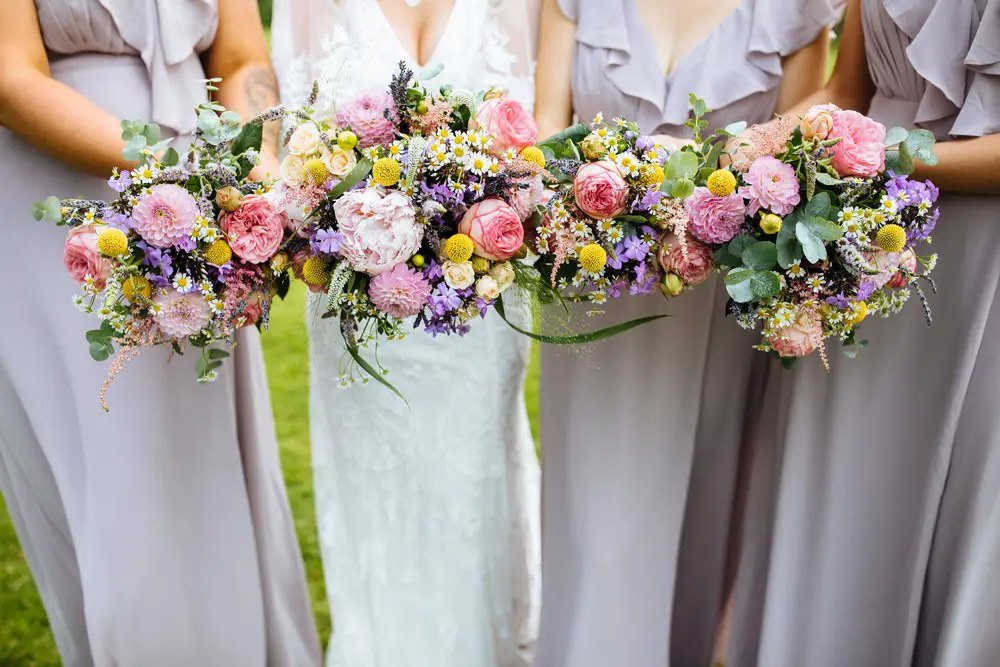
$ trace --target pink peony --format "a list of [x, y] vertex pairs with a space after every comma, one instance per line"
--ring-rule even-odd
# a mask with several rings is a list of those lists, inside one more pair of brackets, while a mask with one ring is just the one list
[[832, 147], [833, 155], [832, 165], [841, 177], [854, 176], [862, 178], [874, 177], [885, 169], [885, 149], [884, 142], [886, 135], [885, 126], [855, 111], [838, 110], [833, 113], [833, 123], [829, 138], [840, 139], [838, 143]]
[[136, 230], [147, 243], [153, 246], [163, 248], [169, 247], [190, 236], [196, 217], [200, 214], [196, 201], [185, 189], [173, 184], [154, 185], [148, 194], [141, 197], [133, 210], [133, 218]]
[[790, 214], [800, 202], [800, 189], [794, 168], [771, 156], [763, 156], [754, 161], [743, 177], [745, 185], [740, 189], [740, 195], [749, 201], [748, 211], [752, 216], [762, 208], [781, 216]]
[[815, 351], [822, 341], [822, 322], [815, 308], [808, 305], [799, 308], [794, 321], [790, 325], [780, 328], [768, 336], [768, 343], [781, 357], [804, 357]]
[[543, 202], [545, 195], [544, 185], [541, 176], [536, 176], [524, 181], [517, 184], [528, 186], [515, 189], [512, 199], [512, 204], [515, 209], [522, 220], [527, 220]]
[[514, 256], [520, 249], [524, 241], [524, 228], [521, 217], [514, 208], [497, 198], [487, 198], [469, 208], [458, 227], [458, 231], [469, 236], [473, 241], [476, 255], [490, 260], [504, 261]]
[[478, 108], [472, 125], [474, 129], [482, 129], [492, 134], [495, 139], [494, 147], [499, 153], [509, 149], [520, 150], [534, 144], [537, 139], [538, 131], [537, 126], [531, 114], [517, 101], [507, 97], [499, 97], [487, 101]]
[[688, 286], [698, 285], [706, 280], [711, 273], [713, 266], [713, 254], [710, 248], [696, 240], [687, 237], [684, 244], [673, 234], [668, 233], [663, 236], [658, 256], [661, 266], [665, 272], [675, 274]]
[[698, 187], [692, 195], [685, 200], [685, 207], [690, 218], [689, 230], [696, 238], [704, 243], [715, 244], [728, 242], [738, 234], [744, 222], [746, 210], [742, 196], [736, 192], [724, 197], [715, 196], [704, 187]]
[[837, 106], [832, 104], [825, 104], [811, 107], [801, 119], [800, 128], [804, 139], [808, 141], [815, 139], [822, 141], [828, 138], [833, 128], [833, 113], [840, 110]]
[[[917, 261], [915, 253], [910, 249], [903, 250], [900, 266], [901, 269], [905, 269], [910, 274], [916, 273], [917, 267]], [[901, 271], [897, 271], [893, 276], [885, 285], [890, 288], [904, 288], [907, 284], [907, 276]]]
[[220, 217], [220, 226], [227, 236], [234, 254], [246, 262], [258, 264], [268, 261], [277, 251], [281, 245], [288, 219], [284, 212], [275, 209], [265, 196], [250, 195], [245, 197], [241, 207], [230, 213], [223, 213]]
[[97, 248], [97, 233], [93, 224], [85, 224], [70, 229], [64, 245], [64, 265], [71, 278], [79, 284], [84, 284], [88, 275], [92, 278], [95, 286], [99, 289], [103, 288], [112, 268], [111, 262], [101, 256]]
[[[380, 144], [388, 144], [395, 138], [397, 117], [393, 100], [386, 92], [377, 94], [365, 94], [341, 108], [337, 113], [337, 121], [339, 125], [350, 128], [358, 137], [359, 141], [358, 146], [363, 149]], [[386, 117], [387, 110], [390, 117]]]
[[623, 214], [627, 209], [629, 189], [617, 165], [609, 161], [600, 161], [583, 165], [578, 171], [574, 181], [574, 193], [577, 206], [587, 215], [595, 219], [610, 219]]
[[407, 196], [395, 190], [382, 193], [374, 187], [348, 192], [335, 202], [334, 210], [343, 239], [340, 253], [355, 270], [374, 276], [388, 270], [409, 259], [419, 250], [423, 237], [423, 228], [417, 221], [415, 212]]
[[378, 309], [394, 317], [403, 318], [415, 316], [425, 307], [430, 294], [430, 285], [420, 273], [410, 268], [404, 263], [400, 263], [391, 269], [376, 276], [371, 280], [368, 291], [372, 302]]
[[183, 338], [197, 333], [210, 323], [212, 316], [210, 305], [203, 295], [195, 291], [186, 294], [182, 294], [172, 289], [166, 289], [158, 293], [153, 300], [158, 309], [153, 316], [154, 321], [162, 332], [167, 336], [173, 338]]

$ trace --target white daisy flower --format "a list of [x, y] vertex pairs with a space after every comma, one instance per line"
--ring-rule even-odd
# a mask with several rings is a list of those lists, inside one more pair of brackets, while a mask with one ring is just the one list
[[190, 292], [194, 289], [194, 283], [190, 276], [180, 272], [175, 275], [172, 284], [177, 291], [182, 294]]
[[804, 268], [800, 264], [800, 260], [794, 260], [791, 264], [786, 270], [786, 274], [793, 279], [798, 278], [805, 276], [806, 272]]
[[820, 292], [825, 286], [825, 282], [821, 275], [814, 275], [807, 279], [806, 283], [809, 288], [815, 293]]
[[210, 280], [203, 280], [198, 283], [198, 290], [204, 295], [209, 296], [214, 295], [214, 288]]

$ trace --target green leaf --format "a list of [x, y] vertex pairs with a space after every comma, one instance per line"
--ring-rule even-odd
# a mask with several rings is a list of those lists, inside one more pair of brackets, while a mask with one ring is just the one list
[[742, 267], [734, 269], [727, 274], [724, 281], [727, 285], [737, 285], [744, 282], [749, 281], [754, 273], [753, 269]]
[[114, 351], [113, 344], [109, 342], [97, 341], [89, 343], [89, 351], [91, 356], [94, 360], [99, 362], [107, 360]]
[[125, 159], [131, 161], [140, 161], [142, 151], [146, 146], [146, 138], [142, 135], [137, 135], [132, 137], [122, 151], [122, 154]]
[[289, 292], [291, 281], [287, 271], [278, 274], [273, 278], [274, 285], [277, 291], [276, 296], [280, 299], [284, 300]]
[[835, 209], [833, 205], [831, 195], [827, 192], [820, 192], [815, 195], [807, 204], [805, 208], [805, 213], [809, 216], [815, 216], [830, 219], [835, 215]]
[[230, 353], [225, 350], [217, 348], [213, 348], [208, 351], [209, 358], [213, 360], [224, 359], [230, 357]]
[[778, 263], [783, 269], [787, 269], [796, 261], [802, 260], [802, 247], [796, 237], [795, 232], [797, 222], [789, 217], [784, 223], [776, 238], [776, 243], [778, 255]]
[[708, 113], [708, 109], [705, 101], [692, 94], [689, 97], [694, 115], [698, 117], [702, 117]]
[[694, 181], [685, 177], [674, 181], [670, 193], [673, 198], [682, 200], [691, 196], [694, 192], [696, 187]]
[[795, 228], [796, 237], [801, 244], [803, 252], [807, 260], [813, 263], [819, 262], [827, 259], [826, 247], [823, 242], [809, 227], [805, 222], [799, 222]]
[[393, 385], [386, 380], [384, 376], [367, 362], [360, 354], [356, 345], [346, 345], [347, 351], [357, 364], [370, 376], [375, 380], [390, 390], [400, 398], [409, 408], [409, 405], [404, 395]]
[[824, 172], [818, 172], [815, 179], [821, 184], [831, 187], [841, 185], [847, 182]]
[[707, 153], [704, 160], [705, 170], [710, 173], [718, 168], [721, 157], [725, 150], [725, 144], [720, 141], [713, 143], [711, 148]]
[[749, 235], [742, 235], [731, 240], [728, 245], [728, 249], [729, 253], [737, 257], [742, 258], [745, 250], [756, 243], [757, 243], [756, 239]]
[[753, 294], [758, 299], [763, 299], [777, 295], [781, 291], [781, 286], [778, 274], [772, 271], [758, 271], [752, 276], [750, 281]]
[[755, 273], [753, 270], [745, 269], [734, 269], [726, 276], [725, 281], [727, 292], [732, 300], [738, 303], [747, 303], [752, 302], [755, 298], [752, 286], [751, 279]]
[[328, 196], [331, 199], [337, 199], [366, 177], [372, 169], [373, 163], [366, 158], [362, 158], [357, 163], [354, 169], [336, 186], [331, 190]]
[[122, 140], [128, 142], [135, 136], [143, 133], [146, 123], [140, 119], [126, 120], [121, 121], [120, 125], [122, 130], [121, 137]]
[[155, 124], [145, 124], [142, 133], [146, 140], [146, 144], [150, 146], [159, 143], [161, 136], [161, 132], [159, 126]]
[[111, 341], [113, 336], [112, 332], [101, 329], [96, 329], [92, 330], [88, 330], [85, 335], [86, 340], [90, 343], [105, 343]]
[[541, 148], [548, 146], [562, 146], [565, 141], [569, 140], [575, 143], [583, 141], [590, 133], [588, 126], [582, 123], [578, 123], [546, 139], [537, 145]]
[[235, 155], [239, 156], [251, 149], [259, 152], [261, 148], [263, 133], [263, 128], [261, 124], [250, 124], [244, 125], [237, 136], [235, 137], [231, 146], [231, 152]]
[[649, 224], [649, 220], [646, 216], [631, 215], [621, 215], [616, 218], [616, 220], [637, 224]]
[[789, 370], [793, 369], [797, 362], [798, 362], [798, 358], [794, 357], [780, 357], [781, 364], [784, 369]]
[[909, 135], [903, 144], [908, 150], [912, 157], [919, 160], [930, 167], [938, 163], [933, 148], [936, 140], [934, 135], [931, 131], [925, 130], [913, 130]]
[[759, 271], [768, 271], [774, 267], [777, 262], [777, 248], [775, 244], [769, 241], [762, 241], [749, 246], [742, 252], [742, 258], [744, 265]]
[[171, 341], [171, 345], [173, 352], [179, 355], [183, 355], [183, 350], [177, 341]]
[[226, 110], [220, 114], [219, 118], [222, 123], [228, 125], [241, 125], [242, 119], [238, 112], [230, 110]]
[[805, 224], [814, 235], [825, 241], [834, 241], [842, 238], [844, 233], [842, 227], [836, 223], [817, 216], [811, 216], [799, 224]]
[[32, 207], [32, 215], [36, 220], [59, 224], [63, 222], [62, 205], [61, 200], [54, 196], [50, 196], [45, 201], [34, 203]]
[[176, 166], [179, 162], [179, 153], [172, 147], [167, 149], [160, 161], [161, 165], [169, 167], [172, 166]]
[[692, 178], [697, 174], [699, 162], [697, 155], [691, 151], [681, 150], [671, 154], [666, 163], [665, 168], [666, 177], [671, 180], [683, 178]]
[[906, 142], [899, 145], [898, 150], [891, 150], [886, 152], [886, 170], [892, 171], [898, 175], [908, 175], [913, 173], [915, 167]]
[[901, 127], [893, 127], [887, 131], [884, 143], [885, 147], [893, 147], [907, 140], [909, 133], [907, 130]]
[[734, 268], [739, 267], [742, 262], [741, 258], [730, 253], [727, 246], [722, 246], [713, 253], [713, 260], [716, 264], [727, 267]]
[[494, 309], [507, 324], [516, 331], [532, 339], [546, 344], [565, 345], [578, 345], [606, 339], [633, 329], [647, 323], [667, 317], [666, 315], [658, 315], [639, 318], [613, 326], [582, 334], [570, 336], [550, 336], [539, 334], [522, 329], [510, 322], [506, 316], [502, 300], [497, 300], [494, 305]]

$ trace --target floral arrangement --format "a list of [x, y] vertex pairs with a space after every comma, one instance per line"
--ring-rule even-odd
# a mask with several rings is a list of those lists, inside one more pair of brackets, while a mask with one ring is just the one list
[[[287, 277], [273, 272], [268, 264], [286, 240], [288, 221], [284, 212], [272, 206], [261, 185], [247, 179], [258, 158], [262, 133], [261, 124], [242, 124], [239, 115], [210, 101], [198, 106], [198, 127], [193, 142], [183, 157], [161, 140], [158, 126], [139, 121], [122, 121], [125, 158], [138, 164], [132, 171], [115, 171], [108, 182], [116, 196], [107, 201], [51, 198], [34, 206], [34, 218], [70, 227], [64, 248], [64, 264], [69, 274], [83, 289], [73, 299], [80, 310], [97, 316], [101, 326], [86, 333], [92, 358], [103, 361], [120, 348], [101, 394], [102, 406], [108, 385], [127, 360], [148, 346], [169, 345], [180, 355], [189, 347], [199, 350], [196, 370], [199, 383], [213, 381], [228, 352], [216, 343], [230, 344], [238, 327], [266, 325], [272, 294], [284, 295], [288, 287]], [[210, 80], [207, 87], [214, 92], [216, 80]]]

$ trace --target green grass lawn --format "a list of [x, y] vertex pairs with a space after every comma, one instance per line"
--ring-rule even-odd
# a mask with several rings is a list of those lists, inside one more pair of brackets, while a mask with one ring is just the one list
[[[304, 290], [294, 288], [287, 301], [275, 305], [272, 316], [272, 329], [264, 338], [272, 399], [288, 492], [305, 561], [315, 615], [325, 643], [330, 631], [329, 611], [325, 597], [318, 541], [316, 536], [309, 448], [307, 377], [307, 345], [304, 322]], [[5, 507], [0, 499], [0, 667], [47, 667], [60, 665], [41, 603], [19, 547]], [[537, 439], [537, 351], [527, 384], [529, 412]]]

